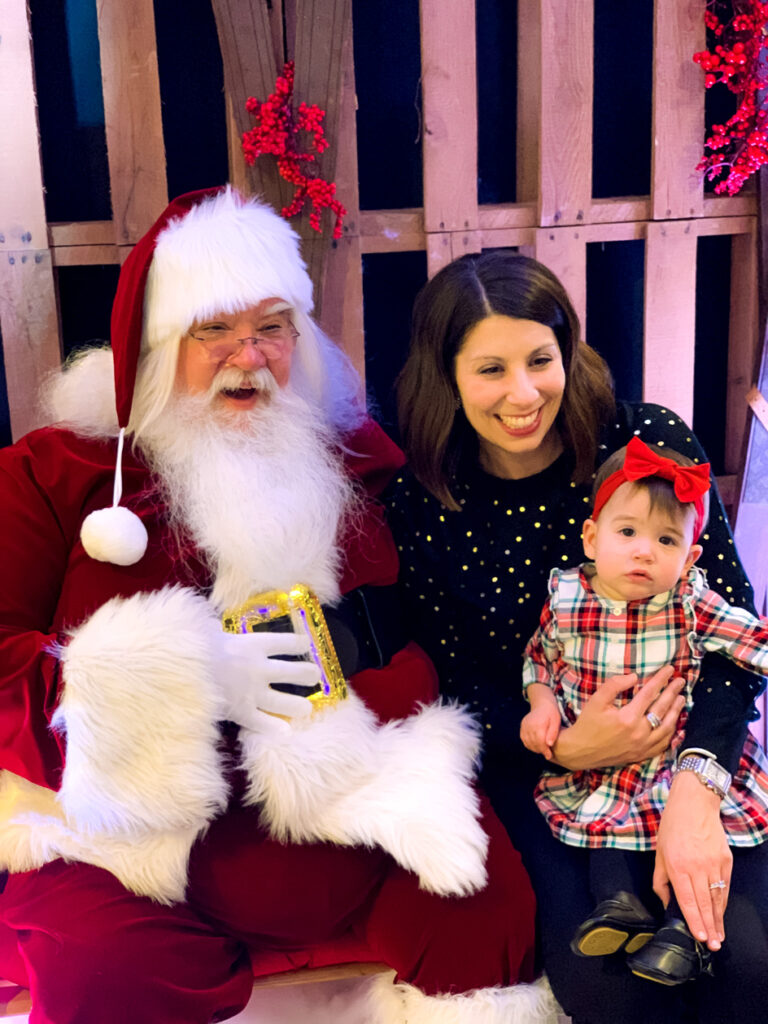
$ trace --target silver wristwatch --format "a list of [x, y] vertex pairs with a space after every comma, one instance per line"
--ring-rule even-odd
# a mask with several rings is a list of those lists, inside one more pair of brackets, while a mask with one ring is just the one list
[[732, 776], [715, 758], [709, 751], [696, 749], [683, 750], [675, 771], [693, 771], [701, 783], [716, 792], [721, 799], [725, 797], [731, 784]]

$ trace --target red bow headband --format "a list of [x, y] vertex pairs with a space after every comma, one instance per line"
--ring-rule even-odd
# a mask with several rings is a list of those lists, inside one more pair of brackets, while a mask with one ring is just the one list
[[638, 437], [633, 437], [627, 446], [623, 467], [609, 475], [599, 488], [595, 498], [592, 519], [596, 520], [605, 504], [619, 487], [624, 483], [657, 476], [672, 482], [675, 496], [683, 504], [693, 504], [695, 508], [694, 541], [698, 540], [704, 526], [704, 509], [703, 496], [710, 490], [710, 463], [682, 467], [671, 459], [662, 456], [642, 442]]

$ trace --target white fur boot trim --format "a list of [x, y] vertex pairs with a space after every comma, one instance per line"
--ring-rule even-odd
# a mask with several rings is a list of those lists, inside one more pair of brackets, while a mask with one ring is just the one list
[[481, 989], [465, 994], [428, 996], [415, 987], [407, 984], [392, 984], [390, 977], [382, 974], [373, 980], [369, 991], [370, 1017], [371, 1024], [557, 1024], [560, 1009], [553, 996], [547, 980], [543, 977], [533, 983]]
[[69, 645], [59, 650], [64, 684], [61, 700], [52, 720], [53, 727], [67, 734], [66, 763], [58, 798], [69, 826], [84, 835], [122, 834], [123, 840], [139, 832], [199, 831], [226, 804], [227, 788], [221, 772], [218, 749], [221, 706], [212, 671], [213, 632], [221, 628], [205, 599], [188, 589], [169, 586], [159, 591], [110, 600], [73, 633]]
[[399, 864], [417, 874], [422, 888], [443, 895], [465, 895], [483, 888], [486, 882], [485, 861], [488, 839], [479, 823], [479, 801], [472, 784], [478, 750], [477, 728], [470, 716], [457, 706], [434, 704], [407, 719], [380, 725], [372, 712], [353, 694], [345, 701], [305, 721], [294, 721], [290, 731], [266, 735], [241, 732], [244, 765], [251, 781], [247, 801], [263, 805], [263, 818], [277, 839], [299, 841], [322, 840], [344, 845], [378, 846], [390, 853]]

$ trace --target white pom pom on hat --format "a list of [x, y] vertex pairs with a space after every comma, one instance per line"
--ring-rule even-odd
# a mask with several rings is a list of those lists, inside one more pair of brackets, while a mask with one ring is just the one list
[[300, 254], [299, 239], [294, 230], [265, 203], [243, 197], [229, 186], [190, 192], [173, 200], [146, 234], [138, 241], [122, 266], [111, 316], [111, 333], [119, 436], [112, 507], [91, 512], [81, 527], [81, 542], [91, 558], [120, 565], [134, 565], [144, 554], [148, 540], [145, 527], [134, 513], [119, 505], [122, 490], [121, 467], [124, 433], [129, 421], [143, 334], [146, 344], [154, 347], [182, 334], [196, 319], [224, 309], [244, 308], [270, 297], [282, 298], [307, 315], [312, 310], [312, 284]]
[[80, 535], [83, 546], [87, 554], [95, 560], [125, 566], [134, 564], [142, 558], [146, 550], [148, 542], [148, 535], [144, 525], [137, 515], [123, 506], [113, 506], [96, 510], [90, 513], [83, 522]]

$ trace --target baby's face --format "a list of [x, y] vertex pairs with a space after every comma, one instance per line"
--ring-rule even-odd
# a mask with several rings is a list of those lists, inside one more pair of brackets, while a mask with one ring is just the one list
[[671, 590], [691, 567], [701, 552], [701, 546], [693, 543], [695, 511], [681, 507], [679, 515], [670, 516], [657, 506], [652, 511], [648, 492], [629, 483], [624, 483], [614, 493], [601, 511], [597, 521], [585, 520], [583, 537], [585, 555], [595, 562], [596, 572], [593, 583], [596, 592], [612, 600], [630, 601], [643, 599]]

